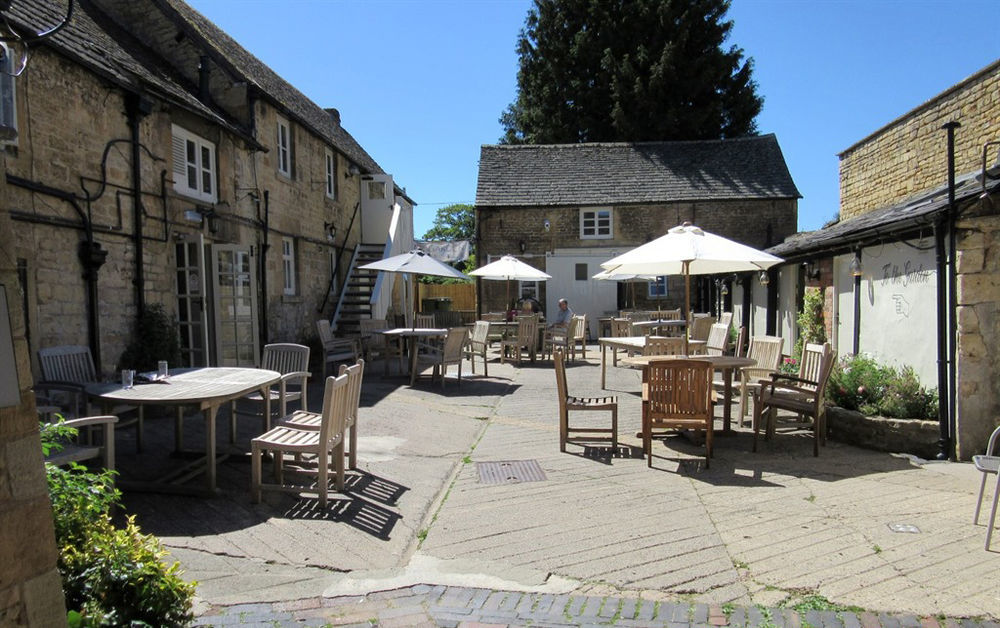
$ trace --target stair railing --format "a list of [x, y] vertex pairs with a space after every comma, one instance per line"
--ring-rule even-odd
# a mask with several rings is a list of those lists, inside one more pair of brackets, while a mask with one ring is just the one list
[[340, 286], [339, 295], [331, 323], [331, 330], [336, 332], [339, 323], [344, 302], [347, 293], [347, 289], [351, 282], [352, 277], [356, 269], [357, 260], [361, 247], [359, 246], [354, 248], [351, 258], [349, 267], [342, 285]]

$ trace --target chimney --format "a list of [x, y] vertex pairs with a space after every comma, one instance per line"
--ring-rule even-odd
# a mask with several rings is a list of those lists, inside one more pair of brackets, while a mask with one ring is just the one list
[[333, 120], [338, 126], [341, 124], [341, 120], [339, 111], [335, 108], [326, 108], [325, 111], [330, 115]]

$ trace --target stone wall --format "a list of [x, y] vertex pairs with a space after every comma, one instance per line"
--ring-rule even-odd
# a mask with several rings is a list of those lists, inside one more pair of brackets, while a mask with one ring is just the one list
[[972, 455], [983, 452], [990, 433], [1000, 422], [1000, 345], [1000, 211], [1000, 194], [994, 193], [989, 199], [975, 201], [963, 209], [956, 224], [957, 238], [956, 282], [958, 343], [956, 354], [958, 388], [956, 398], [956, 425], [955, 444], [959, 459], [969, 459]]
[[980, 170], [984, 142], [1000, 138], [1000, 62], [996, 62], [848, 148], [840, 156], [840, 219], [846, 219], [896, 203], [916, 194], [947, 183], [946, 134], [941, 127], [947, 122], [956, 121], [963, 125], [955, 131], [955, 161], [957, 174]]
[[[670, 228], [689, 221], [707, 231], [762, 249], [780, 242], [797, 231], [797, 199], [753, 200], [737, 200], [665, 203], [651, 206], [615, 206], [612, 213], [612, 239], [580, 239], [580, 207], [500, 208], [476, 208], [480, 241], [476, 250], [480, 265], [487, 263], [490, 255], [496, 257], [511, 254], [540, 269], [545, 270], [545, 253], [556, 249], [595, 248], [615, 249], [620, 253], [664, 235]], [[506, 293], [506, 282], [483, 281], [483, 311], [501, 309]], [[683, 305], [683, 280], [674, 277], [667, 290], [679, 300], [659, 304], [665, 307], [679, 307]], [[544, 220], [549, 220], [550, 228], [547, 233], [544, 228]], [[540, 300], [545, 303], [544, 282]], [[643, 284], [636, 290], [637, 294], [646, 290]], [[511, 295], [516, 291], [516, 282], [512, 282]], [[657, 303], [645, 302], [655, 308]]]
[[65, 625], [65, 607], [60, 577], [56, 567], [57, 556], [52, 515], [45, 478], [34, 399], [24, 317], [19, 305], [23, 297], [16, 270], [16, 260], [10, 254], [16, 236], [7, 208], [9, 200], [5, 183], [0, 179], [0, 285], [4, 286], [8, 301], [20, 395], [20, 405], [0, 408], [0, 626], [50, 626]]

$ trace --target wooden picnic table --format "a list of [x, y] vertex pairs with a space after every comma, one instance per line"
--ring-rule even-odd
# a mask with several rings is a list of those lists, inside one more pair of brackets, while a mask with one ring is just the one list
[[214, 494], [217, 487], [216, 416], [221, 405], [258, 390], [265, 401], [265, 417], [270, 421], [270, 396], [267, 389], [280, 381], [281, 374], [275, 371], [252, 368], [222, 367], [198, 368], [172, 370], [170, 376], [164, 380], [136, 384], [131, 388], [123, 388], [120, 383], [94, 383], [86, 386], [86, 393], [107, 408], [119, 404], [175, 406], [177, 410], [175, 429], [175, 449], [180, 452], [183, 445], [182, 410], [184, 406], [197, 406], [202, 412], [205, 423], [205, 446], [204, 457], [173, 471], [157, 482], [140, 484], [136, 487], [155, 491], [176, 492], [191, 492], [190, 487], [181, 486], [187, 480], [204, 472], [206, 478], [205, 493]]

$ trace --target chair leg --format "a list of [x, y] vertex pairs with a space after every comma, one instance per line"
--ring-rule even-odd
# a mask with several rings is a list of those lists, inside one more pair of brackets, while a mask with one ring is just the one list
[[976, 508], [974, 514], [974, 525], [978, 524], [978, 519], [980, 514], [981, 508], [981, 504], [984, 492], [986, 482], [987, 478], [987, 473], [983, 471], [980, 487], [976, 504]]
[[560, 409], [559, 421], [560, 423], [560, 452], [566, 452], [566, 444], [568, 436], [568, 410], [564, 407]]
[[351, 470], [357, 469], [357, 417], [355, 420], [350, 426], [349, 431], [350, 450], [348, 456], [349, 457], [348, 464]]
[[260, 448], [257, 443], [252, 443], [251, 474], [251, 502], [255, 504], [260, 502], [261, 496], [261, 461], [262, 453]]
[[144, 406], [140, 404], [137, 408], [137, 424], [136, 447], [137, 453], [141, 453], [143, 449], [144, 433]]
[[758, 444], [758, 439], [762, 410], [759, 398], [755, 403], [752, 418], [753, 442], [752, 451], [756, 453]]
[[483, 362], [484, 377], [488, 377], [488, 363], [487, 354], [488, 348], [484, 345], [482, 354]]
[[[317, 490], [321, 507], [326, 508], [328, 501], [328, 477], [330, 460], [329, 451], [319, 451], [317, 458]], [[343, 466], [343, 451], [341, 442], [339, 460], [339, 464]]]
[[996, 513], [998, 504], [998, 498], [1000, 498], [1000, 472], [997, 475], [997, 484], [995, 488], [992, 503], [990, 516], [985, 543], [985, 548], [988, 552], [990, 548], [991, 539], [994, 526]]
[[617, 433], [618, 419], [618, 414], [617, 405], [611, 409], [612, 421], [611, 419], [612, 427], [612, 449], [617, 451], [618, 445]]

